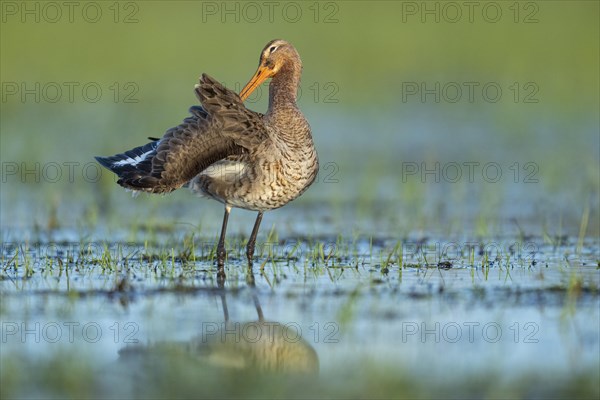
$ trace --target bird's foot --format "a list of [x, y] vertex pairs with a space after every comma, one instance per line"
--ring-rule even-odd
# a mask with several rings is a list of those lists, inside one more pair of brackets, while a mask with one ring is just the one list
[[217, 269], [218, 267], [217, 275], [217, 279], [219, 283], [220, 286], [224, 283], [226, 276], [224, 267], [226, 254], [224, 248], [218, 248], [217, 251]]
[[249, 286], [254, 287], [255, 285], [255, 279], [254, 274], [251, 267], [249, 267], [247, 273], [246, 277], [246, 281]]
[[220, 289], [224, 288], [226, 277], [224, 270], [222, 270], [220, 269], [217, 273], [217, 284]]
[[250, 244], [249, 244], [247, 248], [246, 255], [247, 255], [248, 265], [249, 270], [252, 270], [254, 253], [255, 249], [254, 245]]

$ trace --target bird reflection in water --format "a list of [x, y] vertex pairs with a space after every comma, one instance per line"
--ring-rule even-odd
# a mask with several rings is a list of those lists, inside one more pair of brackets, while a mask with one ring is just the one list
[[312, 346], [304, 339], [299, 325], [295, 323], [283, 323], [265, 320], [263, 312], [254, 283], [254, 275], [250, 273], [248, 280], [257, 314], [257, 320], [248, 322], [235, 322], [230, 319], [229, 314], [227, 292], [221, 284], [215, 293], [220, 297], [223, 313], [223, 321], [201, 323], [200, 333], [187, 342], [165, 341], [153, 344], [128, 346], [119, 351], [119, 360], [128, 363], [136, 360], [144, 363], [155, 360], [161, 362], [167, 357], [176, 357], [186, 365], [192, 363], [204, 368], [245, 371], [252, 373], [275, 373], [307, 375], [317, 375], [319, 370], [318, 355]]

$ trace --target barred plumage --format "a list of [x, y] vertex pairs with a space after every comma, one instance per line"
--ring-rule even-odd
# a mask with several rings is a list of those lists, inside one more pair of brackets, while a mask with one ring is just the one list
[[[228, 89], [204, 73], [194, 90], [202, 106], [190, 107], [191, 115], [179, 125], [169, 130], [160, 139], [112, 157], [95, 157], [101, 164], [119, 176], [118, 184], [132, 190], [153, 193], [167, 193], [184, 186], [199, 194], [218, 200], [225, 205], [225, 213], [218, 251], [219, 276], [224, 277], [224, 239], [229, 213], [232, 207], [258, 211], [258, 216], [247, 247], [248, 262], [251, 266], [256, 235], [264, 212], [284, 205], [298, 197], [313, 183], [318, 171], [318, 160], [309, 125], [296, 103], [297, 93], [302, 67], [299, 55], [292, 45], [282, 40], [273, 40], [266, 45], [262, 52], [256, 73], [239, 95]], [[243, 102], [253, 90], [268, 78], [272, 78], [270, 84], [268, 112], [264, 115], [247, 109]]]

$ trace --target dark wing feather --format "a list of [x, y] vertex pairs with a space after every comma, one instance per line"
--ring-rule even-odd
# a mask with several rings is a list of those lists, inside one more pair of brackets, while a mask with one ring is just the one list
[[229, 90], [204, 73], [195, 89], [196, 94], [202, 105], [190, 107], [191, 116], [185, 119], [179, 126], [169, 129], [161, 139], [112, 157], [96, 157], [100, 163], [114, 172], [120, 177], [117, 183], [126, 188], [156, 193], [166, 193], [181, 187], [202, 171], [215, 162], [230, 156], [250, 152], [259, 144], [268, 138], [262, 119], [262, 115], [247, 109], [238, 95], [234, 92]]

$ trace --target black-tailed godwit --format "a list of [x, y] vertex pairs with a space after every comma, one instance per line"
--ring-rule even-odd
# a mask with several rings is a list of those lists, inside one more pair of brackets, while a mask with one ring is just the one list
[[[130, 190], [152, 193], [167, 193], [185, 186], [194, 192], [220, 201], [225, 207], [223, 222], [217, 249], [218, 275], [224, 279], [225, 238], [229, 214], [233, 207], [256, 211], [258, 215], [247, 245], [247, 258], [251, 268], [257, 235], [264, 212], [281, 207], [301, 195], [314, 181], [318, 171], [318, 159], [309, 125], [296, 103], [302, 68], [300, 56], [291, 44], [283, 40], [272, 40], [262, 49], [258, 70], [238, 95], [204, 73], [195, 87], [195, 93], [202, 105], [189, 108], [191, 115], [179, 125], [168, 130], [162, 138], [112, 157], [96, 157], [99, 163], [118, 175], [118, 184]], [[262, 82], [271, 77], [269, 88], [269, 106], [265, 115], [245, 108], [243, 102]]]

